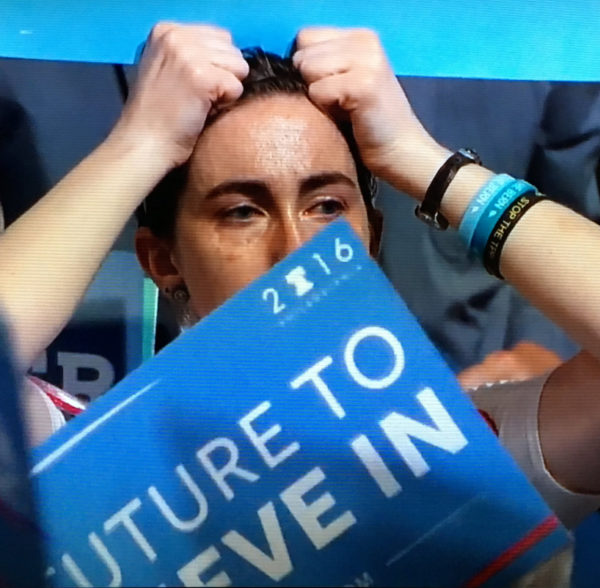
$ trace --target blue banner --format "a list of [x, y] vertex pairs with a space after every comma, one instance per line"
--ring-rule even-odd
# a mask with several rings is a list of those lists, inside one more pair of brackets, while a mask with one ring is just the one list
[[40, 501], [42, 525], [48, 539], [49, 577], [57, 586], [122, 585], [260, 585], [502, 586], [554, 552], [568, 536], [482, 419], [392, 287], [345, 222], [334, 223], [134, 372], [36, 451], [32, 474]]
[[234, 0], [154, 0], [150, 2], [115, 2], [108, 0], [85, 2], [78, 0], [3, 0], [0, 24], [0, 57], [119, 63], [133, 63], [138, 47], [158, 20], [213, 23], [231, 30], [239, 47], [258, 45], [275, 52], [284, 52], [299, 28], [309, 25], [325, 25], [369, 27], [378, 31], [397, 74], [404, 75], [540, 80], [600, 81], [600, 11], [596, 0], [572, 0], [568, 2], [525, 2], [521, 0], [493, 0], [460, 6], [441, 0], [420, 1], [416, 0], [381, 0], [375, 4], [361, 0], [310, 2], [299, 0], [276, 2], [269, 0], [239, 2]]

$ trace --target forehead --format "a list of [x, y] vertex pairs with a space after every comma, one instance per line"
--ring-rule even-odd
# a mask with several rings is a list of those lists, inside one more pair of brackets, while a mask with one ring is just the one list
[[334, 123], [303, 95], [279, 95], [253, 98], [222, 115], [202, 133], [195, 148], [190, 167], [190, 182], [197, 187], [206, 189], [233, 178], [260, 179], [266, 182], [294, 180], [319, 172], [339, 171], [356, 180], [355, 166], [346, 141]]

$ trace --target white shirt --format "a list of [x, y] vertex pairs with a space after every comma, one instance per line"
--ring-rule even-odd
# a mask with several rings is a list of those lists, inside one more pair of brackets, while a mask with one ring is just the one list
[[488, 413], [498, 429], [499, 440], [512, 456], [525, 474], [564, 525], [568, 528], [573, 528], [588, 515], [600, 507], [600, 494], [582, 494], [573, 492], [565, 488], [554, 479], [545, 466], [540, 443], [538, 425], [538, 412], [541, 393], [548, 375], [528, 381], [499, 383], [481, 387], [468, 393], [478, 408]]

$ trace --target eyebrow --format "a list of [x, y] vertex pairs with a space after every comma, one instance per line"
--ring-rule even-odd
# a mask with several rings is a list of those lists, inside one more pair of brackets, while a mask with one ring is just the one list
[[344, 184], [357, 189], [359, 188], [354, 181], [343, 173], [337, 172], [326, 172], [312, 175], [302, 181], [300, 191], [301, 194], [305, 194], [331, 184]]
[[[238, 193], [250, 196], [258, 197], [270, 195], [271, 191], [266, 182], [259, 180], [230, 180], [221, 183], [210, 189], [205, 195], [203, 200], [213, 200], [224, 194]], [[358, 189], [357, 185], [351, 178], [340, 172], [324, 172], [311, 175], [301, 181], [300, 188], [300, 195], [304, 195], [311, 192], [328, 185], [335, 184], [344, 184], [353, 188]]]

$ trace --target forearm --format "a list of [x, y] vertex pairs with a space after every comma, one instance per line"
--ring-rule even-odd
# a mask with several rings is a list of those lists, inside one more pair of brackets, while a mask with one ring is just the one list
[[[510, 283], [584, 348], [600, 360], [600, 274], [594, 269], [600, 266], [600, 229], [590, 221], [553, 202], [543, 202], [535, 206], [524, 215], [507, 239], [501, 255], [501, 272]], [[422, 199], [432, 178], [450, 154], [448, 150], [429, 142], [424, 142], [424, 147], [412, 156], [415, 170], [407, 181], [405, 170], [394, 169], [392, 162], [388, 164], [385, 179], [418, 200]], [[466, 165], [459, 170], [442, 200], [441, 211], [453, 227], [457, 228], [470, 201], [482, 186], [494, 176], [493, 172], [477, 165]]]
[[[568, 369], [580, 372], [576, 391], [570, 390], [571, 375], [560, 367], [545, 388], [539, 408], [539, 430], [543, 455], [552, 473], [569, 488], [595, 490], [600, 488], [598, 476], [598, 421], [600, 417], [597, 384], [600, 374], [600, 293], [600, 228], [553, 202], [540, 202], [527, 211], [506, 238], [500, 259], [500, 272], [511, 283], [593, 355], [588, 356], [588, 363], [570, 363]], [[333, 104], [349, 114], [354, 135], [363, 162], [373, 173], [393, 186], [421, 201], [434, 177], [451, 153], [433, 140], [415, 116], [387, 61], [375, 34], [364, 30], [316, 28], [301, 30], [296, 39], [297, 50], [293, 57], [295, 64], [309, 84], [309, 97], [327, 112]], [[494, 175], [493, 171], [471, 164], [459, 169], [442, 199], [441, 212], [454, 228], [458, 227], [471, 200]], [[551, 445], [557, 430], [568, 442]], [[518, 442], [521, 432], [507, 436]], [[477, 236], [485, 242], [485, 234]], [[534, 420], [538, 416], [536, 402]]]
[[206, 25], [176, 25], [172, 23], [158, 23], [151, 32], [139, 68], [138, 78], [118, 122], [107, 140], [7, 231], [0, 241], [0, 303], [12, 329], [16, 355], [21, 368], [26, 370], [40, 352], [56, 335], [70, 316], [104, 257], [134, 209], [169, 170], [187, 161], [204, 126], [207, 114], [214, 105], [236, 101], [243, 91], [241, 80], [248, 74], [248, 66], [241, 53], [233, 44], [229, 31]]
[[553, 202], [542, 202], [531, 209], [517, 225], [511, 234], [502, 253], [501, 270], [509, 281], [541, 310], [568, 333], [580, 346], [600, 361], [600, 275], [597, 270], [600, 266], [600, 230], [596, 225], [568, 209]]
[[[502, 275], [537, 307], [562, 328], [587, 351], [557, 369], [546, 383], [539, 404], [538, 427], [541, 450], [546, 467], [558, 482], [571, 491], [589, 493], [600, 493], [600, 452], [598, 384], [600, 380], [600, 275], [597, 269], [600, 265], [600, 229], [591, 222], [559, 204], [550, 201], [539, 203], [525, 214], [508, 237], [501, 254], [500, 267]], [[466, 165], [458, 171], [442, 201], [441, 211], [453, 227], [457, 228], [471, 199], [494, 174], [484, 168], [474, 165]], [[403, 179], [395, 186], [406, 190], [418, 200], [422, 200], [431, 179], [450, 154], [444, 148], [428, 146], [414, 167], [419, 171], [411, 174], [412, 186]], [[386, 177], [393, 179], [399, 170]]]
[[134, 209], [167, 170], [160, 166], [156, 148], [150, 142], [136, 144], [126, 139], [113, 137], [108, 139], [71, 172], [50, 192], [12, 225], [0, 239], [0, 307], [11, 328], [15, 354], [20, 369], [26, 370], [38, 355], [54, 338], [68, 320], [108, 251]]

